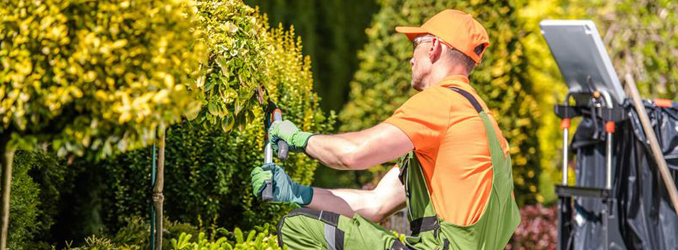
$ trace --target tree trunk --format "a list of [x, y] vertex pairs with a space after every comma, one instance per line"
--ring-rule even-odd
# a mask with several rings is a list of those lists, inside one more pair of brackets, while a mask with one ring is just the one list
[[155, 185], [153, 189], [153, 200], [155, 208], [156, 218], [155, 216], [156, 221], [155, 250], [162, 250], [163, 217], [163, 205], [164, 197], [163, 193], [164, 183], [164, 170], [165, 142], [166, 130], [161, 128], [159, 135], [159, 146], [157, 171], [156, 176]]
[[9, 134], [3, 134], [0, 140], [0, 153], [2, 153], [0, 156], [0, 162], [2, 165], [2, 182], [3, 180], [2, 189], [2, 225], [0, 233], [0, 250], [5, 250], [7, 246], [8, 233], [9, 219], [10, 197], [10, 193], [12, 173], [12, 169], [13, 159], [16, 148], [10, 145], [9, 144], [10, 138]]

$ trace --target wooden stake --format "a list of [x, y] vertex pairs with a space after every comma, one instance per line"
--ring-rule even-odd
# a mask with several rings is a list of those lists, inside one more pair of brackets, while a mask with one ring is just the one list
[[163, 207], [164, 197], [163, 193], [164, 185], [164, 176], [165, 148], [165, 144], [166, 130], [162, 128], [159, 135], [159, 139], [158, 160], [157, 170], [155, 184], [153, 191], [153, 200], [155, 208], [156, 218], [155, 226], [156, 224], [155, 247], [156, 250], [162, 250], [163, 217]]
[[9, 133], [2, 135], [7, 138], [1, 138], [0, 141], [0, 162], [2, 166], [2, 224], [0, 232], [0, 250], [6, 250], [8, 235], [9, 216], [10, 204], [10, 192], [12, 175], [12, 171], [13, 159], [16, 149], [16, 148], [10, 145]]
[[678, 216], [678, 192], [660, 147], [656, 135], [653, 130], [640, 96], [634, 80], [630, 74], [625, 75], [626, 87], [626, 92], [632, 97], [635, 108], [639, 116], [643, 129], [648, 140], [649, 140], [652, 153], [660, 171], [662, 179], [665, 184], [675, 211]]

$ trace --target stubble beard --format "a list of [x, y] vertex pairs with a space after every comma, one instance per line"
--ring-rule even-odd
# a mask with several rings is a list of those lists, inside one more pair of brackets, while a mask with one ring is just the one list
[[412, 76], [411, 83], [411, 87], [418, 91], [422, 91], [423, 80], [424, 78], [423, 74], [417, 74], [413, 73]]

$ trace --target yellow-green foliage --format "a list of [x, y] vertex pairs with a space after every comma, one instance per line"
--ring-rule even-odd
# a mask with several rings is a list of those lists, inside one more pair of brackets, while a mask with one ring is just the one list
[[267, 36], [264, 24], [257, 19], [258, 13], [252, 8], [237, 0], [228, 2], [212, 1], [202, 1], [197, 3], [200, 27], [204, 32], [206, 36], [204, 40], [209, 49], [209, 59], [207, 64], [201, 66], [200, 76], [197, 78], [195, 87], [199, 89], [198, 97], [206, 108], [201, 111], [200, 121], [207, 120], [210, 125], [220, 127], [225, 131], [232, 129], [237, 122], [240, 127], [253, 119], [253, 106], [256, 102], [255, 93], [255, 87], [269, 84], [267, 75], [262, 73], [266, 70], [266, 55], [271, 52], [262, 41]]
[[[249, 108], [244, 108], [240, 113], [251, 112], [250, 118], [240, 119], [243, 128], [225, 132], [221, 125], [227, 116], [219, 117], [219, 113], [210, 113], [209, 108], [203, 108], [202, 113], [194, 120], [182, 122], [169, 128], [166, 146], [165, 185], [165, 214], [171, 218], [198, 225], [200, 219], [208, 223], [228, 228], [236, 226], [250, 228], [255, 225], [274, 223], [289, 210], [288, 206], [262, 202], [253, 195], [249, 182], [251, 169], [262, 165], [265, 133], [263, 125], [264, 116], [260, 106], [250, 104]], [[247, 102], [257, 102], [250, 99], [254, 91], [249, 85], [227, 85], [232, 81], [263, 85], [269, 92], [271, 99], [281, 107], [285, 119], [289, 119], [306, 131], [317, 133], [326, 133], [333, 130], [334, 116], [324, 114], [319, 106], [319, 99], [313, 90], [313, 81], [310, 58], [302, 56], [301, 43], [292, 30], [286, 30], [281, 27], [271, 30], [264, 18], [238, 0], [219, 3], [199, 3], [198, 7], [202, 22], [209, 23], [205, 30], [212, 30], [211, 37], [223, 37], [225, 41], [234, 37], [236, 44], [245, 44], [254, 49], [233, 55], [215, 54], [215, 49], [211, 47], [212, 57], [224, 56], [225, 65], [229, 65], [229, 77], [225, 77], [221, 68], [213, 69], [212, 88], [219, 87], [224, 91], [251, 91], [242, 95], [246, 99], [235, 99]], [[147, 185], [151, 149], [146, 148], [121, 155], [97, 165], [103, 168], [105, 190], [98, 190], [107, 207], [103, 220], [113, 230], [124, 222], [123, 218], [130, 215], [147, 213], [147, 190], [138, 187]], [[278, 162], [294, 180], [306, 185], [310, 184], [318, 162], [302, 154], [291, 154], [285, 162]], [[218, 110], [234, 114], [237, 101], [233, 101]], [[246, 64], [258, 67], [245, 75], [239, 73]], [[227, 22], [236, 25], [221, 31], [208, 25], [216, 25], [220, 27]], [[204, 96], [219, 95], [217, 99], [224, 98], [219, 91], [206, 90]], [[89, 168], [91, 162], [76, 162], [76, 167]], [[209, 46], [225, 46], [216, 41]], [[247, 35], [256, 30], [257, 36]], [[255, 66], [251, 60], [260, 60]], [[231, 29], [238, 30], [232, 34]]]
[[[168, 244], [163, 244], [163, 249], [180, 250], [249, 250], [253, 249], [260, 250], [280, 250], [287, 249], [287, 247], [279, 247], [277, 243], [277, 237], [269, 233], [268, 226], [264, 226], [255, 230], [251, 230], [245, 234], [241, 229], [237, 228], [230, 232], [222, 228], [212, 230], [209, 236], [204, 232], [188, 233], [184, 232], [169, 239]], [[137, 250], [149, 248], [144, 235], [130, 235], [137, 240], [141, 236], [143, 242], [130, 242], [124, 243], [128, 238], [121, 239], [117, 236], [111, 239], [95, 235], [85, 238], [84, 245], [77, 247], [72, 247], [70, 242], [63, 250]], [[143, 233], [143, 231], [138, 231], [134, 233]], [[197, 238], [193, 237], [197, 234]]]
[[[288, 102], [284, 100], [299, 101], [306, 105], [318, 99], [312, 91], [312, 75], [310, 71], [310, 59], [303, 57], [301, 53], [301, 40], [295, 40], [293, 27], [289, 34], [283, 31], [282, 26], [268, 33], [270, 29], [265, 18], [259, 15], [257, 11], [239, 0], [225, 2], [217, 1], [202, 1], [197, 4], [201, 29], [206, 33], [205, 42], [209, 49], [209, 59], [206, 65], [202, 65], [200, 75], [197, 79], [195, 87], [201, 90], [198, 97], [206, 108], [201, 111], [199, 121], [206, 120], [211, 124], [228, 131], [238, 124], [241, 129], [255, 119], [255, 108], [257, 104], [255, 89], [261, 85], [268, 90], [271, 98], [280, 99], [283, 106]], [[304, 111], [304, 122], [307, 126], [315, 116], [320, 115], [310, 109]], [[277, 85], [282, 82], [296, 83], [300, 81], [311, 83], [307, 85]], [[293, 91], [280, 95], [279, 88]], [[289, 108], [303, 108], [304, 106], [293, 105]]]
[[0, 7], [0, 101], [1, 134], [31, 143], [48, 140], [54, 148], [62, 154], [71, 151], [81, 155], [87, 147], [101, 155], [142, 146], [155, 137], [155, 129], [178, 121], [184, 113], [197, 111], [195, 98], [184, 85], [197, 70], [197, 65], [204, 57], [204, 47], [197, 42], [199, 31], [194, 28], [194, 15], [187, 0], [122, 0], [100, 1], [74, 0], [47, 0], [37, 1], [17, 0], [3, 3]]
[[585, 5], [589, 15], [596, 21], [602, 37], [617, 72], [621, 79], [627, 74], [631, 74], [636, 81], [641, 94], [646, 98], [660, 98], [675, 99], [678, 91], [678, 6], [675, 1], [667, 0], [642, 0], [638, 1], [626, 0], [616, 0], [612, 1], [594, 1]]
[[283, 248], [279, 247], [277, 243], [277, 239], [275, 235], [270, 235], [267, 228], [261, 232], [257, 232], [254, 230], [249, 231], [246, 237], [240, 229], [236, 228], [233, 233], [234, 242], [225, 237], [209, 240], [205, 235], [205, 233], [199, 233], [198, 238], [195, 242], [191, 242], [192, 235], [183, 233], [179, 237], [178, 239], [171, 239], [172, 250], [200, 250], [204, 249], [209, 250], [214, 249], [235, 250], [233, 249], [241, 250], [249, 249], [266, 250], [282, 250]]
[[573, 8], [564, 8], [562, 0], [547, 0], [543, 1], [530, 1], [525, 8], [521, 8], [518, 13], [524, 24], [522, 28], [527, 34], [520, 38], [525, 46], [525, 58], [530, 66], [526, 72], [533, 83], [534, 97], [537, 101], [541, 116], [536, 125], [541, 155], [540, 161], [541, 171], [538, 188], [539, 193], [536, 197], [537, 201], [548, 203], [555, 200], [554, 186], [556, 182], [560, 180], [560, 168], [562, 144], [560, 125], [560, 120], [553, 112], [553, 105], [563, 101], [567, 88], [547, 45], [540, 32], [539, 22], [545, 19], [574, 18], [575, 13], [582, 13]]
[[526, 74], [533, 66], [528, 63], [526, 52], [525, 41], [521, 38], [531, 33], [522, 28], [525, 24], [517, 12], [526, 5], [523, 1], [454, 1], [432, 0], [381, 0], [382, 10], [374, 17], [372, 27], [367, 29], [368, 43], [359, 54], [361, 65], [351, 85], [350, 101], [340, 115], [343, 131], [357, 130], [372, 126], [390, 116], [394, 110], [415, 92], [409, 86], [411, 71], [408, 62], [413, 50], [405, 35], [395, 33], [394, 27], [398, 25], [419, 25], [435, 14], [446, 8], [459, 9], [472, 15], [485, 26], [489, 34], [491, 44], [481, 64], [471, 75], [471, 83], [492, 110], [504, 134], [510, 142], [516, 193], [516, 197], [521, 204], [535, 202], [537, 197], [541, 150], [538, 137], [538, 128], [543, 112], [535, 96], [535, 81]]

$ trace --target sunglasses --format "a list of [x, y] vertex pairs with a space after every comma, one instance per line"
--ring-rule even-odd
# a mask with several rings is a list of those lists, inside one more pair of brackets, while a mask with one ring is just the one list
[[436, 37], [430, 36], [419, 36], [412, 40], [412, 44], [413, 52], [419, 44], [427, 42], [431, 42]]

